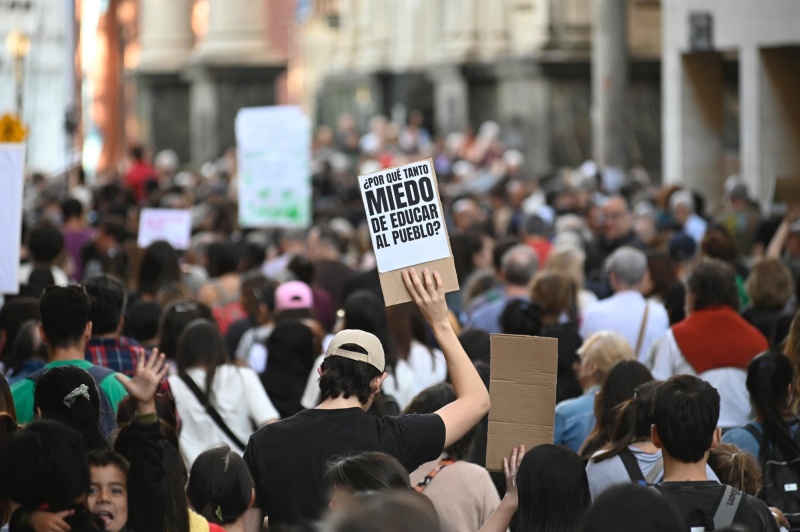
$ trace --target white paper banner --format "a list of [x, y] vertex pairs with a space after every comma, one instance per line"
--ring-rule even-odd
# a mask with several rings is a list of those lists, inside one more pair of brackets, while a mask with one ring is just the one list
[[244, 227], [308, 227], [311, 222], [312, 190], [310, 172], [311, 123], [297, 106], [273, 106], [271, 107], [245, 108], [238, 112], [235, 123], [238, 161], [239, 224]]
[[9, 294], [15, 294], [19, 292], [18, 275], [20, 256], [21, 226], [25, 160], [25, 144], [9, 143], [0, 143], [0, 191], [2, 191], [2, 207], [0, 207], [0, 293]]
[[143, 208], [140, 214], [138, 237], [137, 243], [140, 248], [144, 248], [158, 240], [165, 240], [175, 249], [183, 250], [188, 248], [190, 241], [192, 219], [190, 210], [172, 209], [161, 209]]

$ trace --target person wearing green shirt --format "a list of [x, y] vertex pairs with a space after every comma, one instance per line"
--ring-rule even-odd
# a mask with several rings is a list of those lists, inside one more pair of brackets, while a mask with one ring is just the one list
[[[92, 324], [89, 319], [90, 305], [89, 296], [82, 287], [75, 285], [65, 287], [53, 286], [46, 289], [39, 303], [41, 319], [40, 332], [43, 341], [47, 347], [49, 360], [42, 372], [56, 366], [74, 365], [88, 371], [94, 377], [99, 389], [113, 407], [115, 416], [119, 402], [128, 394], [125, 388], [115, 377], [116, 373], [110, 371], [96, 372], [92, 363], [85, 360], [84, 355], [86, 342], [91, 336]], [[35, 379], [25, 378], [12, 385], [11, 390], [19, 423], [28, 423], [36, 417], [33, 410]]]

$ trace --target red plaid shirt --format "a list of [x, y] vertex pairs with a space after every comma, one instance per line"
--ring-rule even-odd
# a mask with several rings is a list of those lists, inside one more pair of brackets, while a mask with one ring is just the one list
[[[85, 359], [96, 365], [104, 367], [131, 377], [135, 375], [139, 355], [145, 353], [143, 346], [133, 339], [125, 336], [114, 338], [93, 337], [86, 343]], [[169, 395], [173, 395], [166, 377], [160, 385], [159, 392]]]

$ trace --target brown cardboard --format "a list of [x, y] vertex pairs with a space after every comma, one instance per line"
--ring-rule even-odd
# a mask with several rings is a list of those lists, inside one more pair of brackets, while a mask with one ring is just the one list
[[773, 199], [774, 203], [784, 203], [791, 206], [800, 205], [800, 175], [793, 176], [780, 176], [776, 178], [774, 195]]
[[558, 340], [553, 338], [512, 335], [491, 334], [491, 371], [490, 390], [491, 404], [487, 445], [486, 466], [489, 471], [503, 471], [502, 459], [510, 454], [511, 449], [521, 444], [528, 450], [540, 444], [553, 443], [554, 419], [558, 349]]
[[[412, 301], [411, 297], [405, 287], [401, 274], [402, 270], [396, 270], [378, 274], [383, 293], [385, 305], [390, 306]], [[451, 248], [449, 257], [413, 266], [420, 274], [423, 267], [434, 271], [438, 271], [443, 281], [446, 293], [459, 290], [459, 284], [456, 272]], [[438, 181], [436, 177], [433, 159], [428, 159], [434, 184], [438, 187]], [[444, 212], [441, 200], [441, 191], [439, 191], [439, 204], [440, 212]], [[446, 226], [442, 229], [447, 232]], [[393, 169], [387, 167], [387, 171]]]

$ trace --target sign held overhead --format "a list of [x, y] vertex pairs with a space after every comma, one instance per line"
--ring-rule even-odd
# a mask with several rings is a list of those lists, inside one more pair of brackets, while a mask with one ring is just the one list
[[411, 300], [400, 276], [401, 270], [412, 266], [426, 267], [439, 272], [444, 282], [446, 292], [457, 290], [458, 284], [432, 159], [428, 159], [359, 176], [359, 185], [366, 213], [386, 306], [407, 302]]
[[503, 471], [503, 461], [513, 447], [523, 444], [528, 450], [540, 444], [553, 443], [558, 349], [558, 339], [528, 336], [492, 334], [491, 339], [491, 365], [490, 394], [492, 407], [489, 414], [486, 468], [491, 471]]

